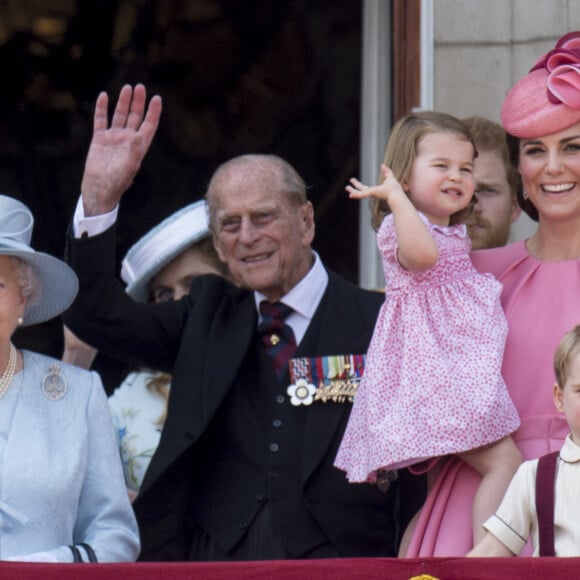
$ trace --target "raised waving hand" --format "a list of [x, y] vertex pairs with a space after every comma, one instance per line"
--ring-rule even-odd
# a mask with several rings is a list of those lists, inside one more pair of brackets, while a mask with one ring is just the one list
[[422, 221], [413, 204], [400, 183], [386, 165], [382, 164], [381, 169], [383, 176], [383, 182], [374, 186], [367, 186], [355, 178], [350, 178], [350, 184], [345, 186], [350, 198], [361, 199], [372, 197], [386, 201], [393, 215], [398, 241], [398, 259], [402, 266], [407, 269], [417, 271], [424, 271], [434, 266], [438, 258], [438, 248], [426, 225]]
[[81, 185], [81, 191], [85, 215], [92, 216], [109, 212], [117, 206], [124, 193], [130, 186], [150, 146], [158, 126], [162, 108], [161, 98], [157, 95], [152, 97], [147, 107], [146, 89], [141, 83], [133, 87], [127, 84], [121, 89], [110, 124], [108, 117], [108, 95], [104, 92], [100, 93], [96, 102], [93, 127], [93, 134], [86, 160]]

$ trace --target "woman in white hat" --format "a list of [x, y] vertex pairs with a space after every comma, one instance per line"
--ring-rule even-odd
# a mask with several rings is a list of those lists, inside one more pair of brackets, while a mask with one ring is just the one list
[[[189, 292], [191, 281], [197, 276], [206, 274], [227, 275], [227, 267], [217, 256], [209, 231], [206, 201], [197, 201], [177, 211], [152, 229], [130, 248], [122, 263], [121, 277], [126, 284], [126, 292], [135, 300], [141, 302], [163, 302], [171, 300], [178, 300]], [[171, 376], [146, 369], [131, 373], [109, 398], [109, 402], [118, 441], [126, 482], [130, 497], [134, 499], [138, 492], [147, 468], [158, 445], [166, 415]], [[73, 336], [68, 331], [65, 335], [65, 354], [62, 359], [89, 367], [96, 352]], [[76, 354], [71, 353], [74, 347]]]
[[46, 562], [103, 561], [115, 562], [136, 560], [139, 549], [138, 530], [131, 506], [127, 499], [106, 397], [98, 374], [77, 368], [41, 354], [15, 348], [11, 339], [16, 328], [49, 320], [64, 311], [74, 300], [78, 287], [76, 276], [68, 266], [54, 257], [33, 250], [30, 246], [33, 218], [27, 207], [15, 199], [0, 195], [0, 372], [0, 528], [0, 559]]

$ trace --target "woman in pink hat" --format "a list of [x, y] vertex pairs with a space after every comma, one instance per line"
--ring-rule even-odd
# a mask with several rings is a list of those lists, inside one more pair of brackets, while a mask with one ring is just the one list
[[[472, 253], [473, 263], [480, 271], [493, 273], [503, 285], [502, 301], [509, 327], [502, 373], [523, 423], [513, 437], [526, 459], [532, 459], [561, 447], [567, 433], [566, 421], [556, 412], [552, 399], [552, 386], [555, 381], [552, 356], [562, 335], [580, 320], [580, 32], [573, 32], [564, 36], [509, 92], [502, 107], [502, 123], [508, 133], [513, 157], [521, 177], [520, 205], [539, 223], [536, 232], [528, 239], [500, 248]], [[410, 557], [465, 555], [471, 548], [471, 506], [478, 481], [476, 473], [463, 463], [455, 459], [447, 462], [431, 492], [420, 515], [406, 553]], [[528, 546], [521, 555], [532, 554]]]

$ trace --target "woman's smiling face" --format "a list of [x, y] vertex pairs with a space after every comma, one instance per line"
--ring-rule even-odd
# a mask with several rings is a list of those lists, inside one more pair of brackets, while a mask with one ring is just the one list
[[519, 146], [519, 161], [518, 166], [522, 179], [523, 188], [528, 197], [538, 210], [541, 219], [565, 219], [576, 218], [580, 220], [580, 122], [562, 131], [539, 138], [529, 139], [521, 139]]

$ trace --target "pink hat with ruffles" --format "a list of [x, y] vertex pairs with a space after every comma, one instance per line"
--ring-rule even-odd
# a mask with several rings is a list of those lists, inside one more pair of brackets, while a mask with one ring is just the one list
[[515, 137], [528, 139], [556, 133], [580, 122], [580, 30], [564, 35], [557, 43], [555, 47], [541, 58], [525, 77], [518, 81], [508, 93], [503, 104], [501, 114], [502, 123], [506, 131]]

